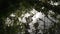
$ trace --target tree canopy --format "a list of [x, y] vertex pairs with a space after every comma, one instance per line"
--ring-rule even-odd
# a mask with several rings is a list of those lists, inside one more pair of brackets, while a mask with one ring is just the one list
[[[57, 18], [58, 15], [60, 15], [60, 0], [0, 0], [0, 32], [1, 34], [17, 34], [18, 31], [18, 32], [23, 34], [22, 31], [25, 32], [25, 34], [29, 34], [28, 29], [31, 29], [29, 28], [29, 23], [28, 22], [31, 22], [32, 20], [31, 19], [33, 17], [34, 14], [31, 16], [28, 17], [28, 18], [25, 18], [27, 22], [26, 23], [21, 23], [21, 22], [19, 22], [18, 17], [20, 17], [23, 13], [26, 13], [29, 12], [31, 10], [35, 9], [36, 11], [43, 13], [47, 19], [48, 18], [50, 21], [53, 22], [54, 25], [52, 25], [52, 27], [48, 29], [47, 31], [45, 32], [45, 29], [44, 29], [43, 34], [48, 34], [49, 33], [49, 34], [55, 34], [56, 31], [55, 31], [57, 29], [60, 30], [59, 28], [60, 28], [60, 25], [59, 24], [60, 24], [60, 18]], [[38, 27], [39, 26], [39, 22], [37, 21], [37, 23], [34, 24], [35, 31], [34, 32], [35, 32], [35, 34], [37, 34], [39, 30]], [[6, 22], [8, 22], [9, 23], [8, 26], [5, 25], [5, 19], [7, 18], [7, 19], [9, 19], [10, 21], [7, 20]], [[16, 13], [16, 16], [15, 17], [12, 17], [10, 16], [11, 13]], [[45, 21], [42, 20], [42, 19], [38, 19], [44, 22], [44, 28], [45, 28]], [[53, 19], [57, 21], [58, 20], [59, 22], [57, 23], [56, 22], [52, 20]], [[49, 16], [52, 17], [52, 19], [49, 18]], [[52, 13], [50, 13], [50, 10]], [[17, 23], [19, 24], [17, 25]], [[21, 25], [21, 24], [23, 24]], [[54, 29], [52, 30], [52, 29]], [[57, 4], [56, 4], [57, 3]], [[7, 17], [8, 17], [8, 18]], [[4, 19], [5, 18], [5, 19]], [[12, 23], [13, 22], [13, 23]], [[12, 25], [11, 25], [12, 24]], [[22, 28], [21, 28], [22, 27]], [[19, 31], [20, 30], [20, 31]], [[47, 32], [48, 31], [48, 32]]]
[[[43, 10], [40, 8], [44, 7], [48, 10], [52, 10], [54, 12], [59, 14], [60, 12], [60, 6], [59, 5], [57, 6], [49, 4], [51, 3], [51, 0], [4, 0], [0, 0], [0, 16], [4, 15], [4, 17], [6, 13], [6, 15], [9, 14], [11, 12], [13, 12], [18, 9], [21, 11], [22, 10], [24, 10], [29, 9], [29, 10], [33, 8], [37, 10], [37, 11]], [[59, 0], [52, 0], [54, 3], [57, 2], [59, 2]], [[48, 4], [48, 2], [49, 2], [49, 3]], [[44, 11], [42, 11], [42, 12], [43, 12]]]

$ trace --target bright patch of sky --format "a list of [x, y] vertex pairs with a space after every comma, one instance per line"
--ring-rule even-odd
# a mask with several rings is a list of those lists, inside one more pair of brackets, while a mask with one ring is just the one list
[[29, 13], [25, 13], [27, 14], [24, 14], [22, 20], [19, 16], [19, 21], [22, 21], [20, 22], [26, 23], [26, 21], [25, 17], [29, 18], [27, 17], [31, 15]]
[[53, 5], [53, 1], [52, 0], [50, 4]]
[[50, 4], [53, 5], [58, 6], [59, 4], [60, 3], [56, 2], [51, 1]]
[[55, 2], [54, 5], [57, 5], [55, 6], [59, 5], [58, 2]]
[[36, 14], [37, 12], [34, 8], [31, 12], [32, 14]]
[[15, 17], [15, 14], [13, 13], [9, 16], [14, 17]]
[[23, 16], [26, 17], [31, 16], [29, 15], [31, 14], [27, 13]]
[[19, 20], [25, 23], [26, 21], [25, 17], [29, 17], [32, 13], [33, 14], [35, 15], [32, 17], [33, 21], [32, 20], [33, 23], [37, 21], [38, 18], [43, 18], [45, 16], [40, 12], [39, 12], [34, 9], [31, 11], [31, 14], [29, 13], [26, 13], [22, 19], [22, 21], [20, 17]]
[[32, 18], [34, 23], [35, 22], [36, 22], [38, 18], [42, 18], [41, 19], [45, 16], [44, 15], [43, 16], [41, 12], [37, 12]]

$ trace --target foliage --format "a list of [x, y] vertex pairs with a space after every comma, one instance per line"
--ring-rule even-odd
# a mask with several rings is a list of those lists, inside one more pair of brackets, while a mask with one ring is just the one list
[[[54, 5], [55, 2], [59, 2], [60, 3], [60, 2], [59, 2], [60, 0], [0, 0], [0, 27], [1, 29], [0, 29], [1, 31], [0, 32], [1, 34], [8, 34], [9, 33], [9, 34], [17, 34], [15, 33], [17, 29], [19, 29], [19, 28], [21, 25], [18, 25], [18, 26], [16, 25], [17, 24], [17, 22], [20, 23], [19, 21], [17, 21], [17, 17], [20, 17], [23, 14], [27, 12], [28, 12], [33, 9], [37, 10], [39, 12], [41, 11], [47, 18], [50, 19], [54, 24], [51, 28], [49, 28], [49, 32], [50, 32], [50, 34], [52, 33], [53, 34], [53, 33], [55, 34], [54, 32], [55, 32], [56, 26], [57, 25], [58, 27], [57, 28], [58, 30], [60, 30], [59, 28], [60, 28], [60, 26], [58, 25], [57, 24], [59, 24], [60, 22], [59, 22], [56, 24], [53, 20], [51, 20], [50, 18], [48, 18], [48, 15], [49, 15], [55, 19], [58, 19], [60, 21], [58, 18], [55, 16], [60, 15], [60, 5], [58, 4], [58, 5]], [[13, 26], [10, 26], [9, 27], [5, 25], [5, 21], [4, 21], [6, 17], [9, 17], [10, 14], [12, 13], [16, 13], [16, 18], [13, 18], [14, 19], [14, 22], [13, 22], [14, 25]], [[22, 26], [25, 27], [23, 29], [25, 28], [28, 29], [29, 26], [27, 26], [29, 23], [26, 23], [25, 25]], [[52, 10], [52, 12], [54, 12], [54, 14], [49, 14], [49, 10]], [[37, 28], [36, 27], [38, 27], [38, 25], [36, 25], [34, 26], [36, 28], [37, 31]], [[51, 4], [51, 1], [53, 2], [53, 4]], [[31, 22], [31, 21], [27, 21], [27, 22]], [[53, 32], [52, 29], [54, 29]], [[22, 29], [20, 29], [21, 31]], [[7, 30], [6, 32], [5, 30]], [[26, 25], [26, 24], [28, 24]], [[26, 31], [28, 31], [26, 30]], [[11, 32], [11, 31], [13, 31]], [[15, 20], [16, 19], [16, 20]], [[28, 20], [28, 19], [27, 20]], [[16, 23], [15, 23], [16, 22]], [[37, 32], [36, 32], [37, 33]]]

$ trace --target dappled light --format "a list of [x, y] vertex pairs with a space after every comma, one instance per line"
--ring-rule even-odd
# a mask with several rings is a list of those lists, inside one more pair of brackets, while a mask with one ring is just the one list
[[60, 0], [0, 0], [0, 34], [60, 34]]

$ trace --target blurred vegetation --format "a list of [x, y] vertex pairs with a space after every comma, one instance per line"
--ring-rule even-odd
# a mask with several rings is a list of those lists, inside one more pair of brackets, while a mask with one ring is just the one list
[[[42, 12], [45, 16], [46, 17], [51, 21], [53, 22], [51, 23], [53, 23], [55, 24], [51, 26], [53, 27], [49, 28], [46, 32], [43, 32], [43, 34], [49, 34], [47, 33], [52, 34], [57, 34], [55, 33], [57, 29], [57, 33], [60, 29], [60, 22], [55, 23], [57, 22], [55, 22], [51, 19], [50, 20], [49, 16], [56, 20], [60, 21], [60, 18], [58, 18], [60, 14], [60, 0], [0, 0], [0, 34], [17, 34], [17, 33], [24, 34], [28, 34], [30, 33], [26, 30], [29, 29], [29, 24], [28, 26], [29, 23], [28, 22], [32, 22], [27, 20], [31, 20], [29, 19], [31, 18], [27, 18], [26, 22], [27, 21], [27, 23], [26, 24], [21, 22], [19, 22], [18, 17], [21, 17], [21, 15], [26, 13], [29, 12], [34, 9], [38, 11], [38, 12]], [[38, 28], [37, 30], [38, 26], [38, 23], [37, 23], [35, 24], [34, 25], [34, 26], [36, 30], [35, 29], [36, 33], [35, 34], [39, 33], [38, 32]], [[12, 23], [12, 25], [10, 24], [7, 25], [4, 23], [8, 22], [4, 20], [8, 17], [8, 19], [12, 20], [7, 23]], [[17, 16], [14, 17], [11, 17], [10, 14], [13, 13]], [[58, 5], [54, 5], [54, 3], [56, 3], [57, 1]], [[50, 9], [52, 12], [53, 13], [50, 13]], [[22, 25], [19, 24], [23, 23], [22, 24]], [[44, 22], [43, 19], [42, 21]], [[60, 32], [58, 33], [59, 34], [60, 34]], [[31, 17], [33, 17], [32, 15]], [[18, 22], [18, 26], [17, 24]], [[52, 3], [52, 4], [51, 5], [51, 3]], [[58, 17], [57, 18], [57, 16], [58, 16]], [[22, 28], [21, 29], [21, 27], [22, 27]], [[25, 33], [23, 33], [23, 32], [24, 32]]]

